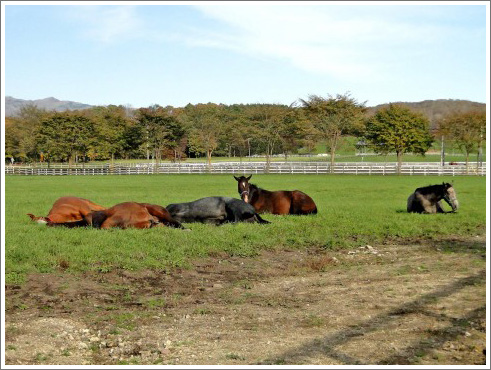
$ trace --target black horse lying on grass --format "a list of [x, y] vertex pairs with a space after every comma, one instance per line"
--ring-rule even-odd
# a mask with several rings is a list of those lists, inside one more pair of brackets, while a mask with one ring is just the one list
[[172, 218], [179, 222], [199, 222], [220, 225], [227, 222], [233, 223], [242, 221], [247, 222], [255, 222], [265, 224], [270, 223], [261, 218], [256, 212], [253, 206], [238, 199], [227, 197], [220, 197], [205, 197], [192, 202], [171, 204], [165, 206]]
[[442, 208], [441, 201], [443, 199], [448, 203], [453, 210], [450, 212], [455, 212], [459, 208], [459, 203], [456, 196], [456, 193], [452, 185], [448, 183], [443, 183], [440, 185], [434, 185], [418, 188], [408, 197], [407, 204], [407, 212], [422, 213], [451, 213], [446, 211]]

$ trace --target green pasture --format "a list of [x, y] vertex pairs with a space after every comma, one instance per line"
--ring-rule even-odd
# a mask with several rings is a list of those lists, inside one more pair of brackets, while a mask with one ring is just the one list
[[[395, 154], [383, 155], [376, 155], [370, 154], [362, 156], [350, 152], [342, 154], [336, 154], [335, 159], [336, 162], [366, 162], [389, 163], [397, 163], [397, 157]], [[284, 155], [271, 157], [271, 161], [280, 163], [289, 162], [323, 162], [330, 163], [330, 156], [318, 156], [314, 154], [310, 156], [289, 155], [286, 159]], [[438, 152], [424, 155], [406, 154], [403, 157], [403, 162], [409, 162], [413, 163], [424, 162], [435, 162], [439, 163], [441, 160], [441, 156]], [[225, 162], [240, 162], [244, 163], [251, 162], [266, 162], [266, 156], [256, 157], [237, 157], [212, 157], [212, 163]], [[445, 160], [446, 163], [455, 162], [465, 164], [465, 157], [459, 153], [446, 153]], [[154, 160], [138, 159], [117, 159], [115, 163], [154, 163]], [[188, 158], [182, 163], [207, 163], [206, 157]], [[106, 163], [110, 163], [109, 159], [104, 161], [96, 161], [88, 162], [91, 164]], [[470, 162], [477, 162], [477, 155], [472, 155], [469, 159]], [[486, 156], [483, 152], [483, 161], [486, 161]], [[169, 160], [161, 160], [166, 163], [172, 162]]]
[[[150, 175], [106, 176], [7, 176], [5, 180], [5, 254], [6, 284], [21, 283], [28, 273], [60, 272], [62, 267], [72, 273], [89, 270], [106, 271], [118, 268], [133, 270], [142, 269], [166, 269], [176, 266], [184, 267], [194, 258], [224, 252], [231, 255], [252, 256], [265, 249], [285, 248], [289, 249], [315, 247], [325, 249], [353, 248], [369, 243], [407, 239], [436, 239], [453, 235], [481, 235], [485, 233], [486, 219], [486, 190], [485, 177], [376, 176], [322, 175], [259, 175], [253, 175], [251, 182], [270, 190], [301, 190], [309, 194], [318, 205], [319, 214], [309, 216], [283, 216], [263, 215], [272, 224], [227, 224], [219, 227], [200, 224], [186, 224], [190, 232], [169, 228], [113, 230], [51, 228], [33, 223], [26, 214], [46, 215], [54, 202], [60, 196], [73, 195], [89, 199], [102, 205], [109, 206], [126, 201], [150, 202], [165, 206], [170, 203], [191, 201], [206, 196], [227, 196], [238, 197], [236, 182], [231, 175]], [[406, 198], [417, 187], [453, 180], [462, 209], [454, 214], [422, 215], [406, 213]]]

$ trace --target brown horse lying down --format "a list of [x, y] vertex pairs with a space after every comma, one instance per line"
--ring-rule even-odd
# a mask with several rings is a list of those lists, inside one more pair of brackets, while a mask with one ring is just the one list
[[28, 214], [32, 220], [37, 222], [46, 224], [49, 226], [65, 226], [69, 227], [82, 226], [87, 226], [89, 223], [87, 219], [87, 216], [94, 211], [104, 210], [105, 208], [89, 200], [71, 196], [65, 196], [67, 197], [62, 197], [55, 201], [51, 209], [46, 217], [40, 216], [35, 216], [29, 212]]
[[116, 227], [121, 228], [127, 228], [132, 227], [141, 229], [159, 226], [166, 226], [185, 229], [180, 223], [173, 219], [167, 210], [163, 207], [157, 205], [145, 203], [128, 202], [117, 204], [110, 208], [93, 212], [88, 216], [89, 222], [93, 227], [105, 229]]
[[255, 209], [257, 213], [270, 213], [280, 215], [288, 215], [286, 214], [298, 215], [317, 214], [317, 208], [315, 203], [310, 196], [298, 190], [290, 191], [270, 191], [260, 188], [255, 185], [248, 182], [252, 176], [251, 174], [249, 177], [234, 177], [238, 183], [238, 191], [243, 201], [252, 205]]

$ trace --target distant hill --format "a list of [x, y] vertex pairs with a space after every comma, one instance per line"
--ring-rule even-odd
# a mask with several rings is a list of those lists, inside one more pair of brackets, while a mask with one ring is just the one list
[[17, 116], [19, 113], [22, 107], [29, 105], [33, 105], [41, 109], [44, 109], [48, 111], [60, 111], [73, 110], [84, 109], [92, 107], [91, 105], [70, 101], [61, 101], [53, 97], [45, 98], [46, 99], [30, 100], [19, 99], [9, 96], [5, 96], [5, 116], [10, 117]]
[[[486, 104], [464, 100], [442, 99], [437, 100], [427, 100], [419, 102], [392, 102], [392, 104], [399, 104], [404, 105], [412, 109], [412, 110], [420, 112], [426, 115], [430, 121], [431, 128], [434, 128], [438, 120], [445, 115], [457, 112], [467, 112], [473, 110], [482, 111], [486, 111]], [[369, 115], [374, 114], [379, 110], [388, 106], [389, 103], [385, 104], [381, 104], [373, 107], [369, 107], [367, 112]]]

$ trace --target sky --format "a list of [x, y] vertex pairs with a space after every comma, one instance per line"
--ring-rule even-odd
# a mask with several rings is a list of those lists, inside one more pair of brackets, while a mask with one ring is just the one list
[[127, 105], [137, 108], [156, 104], [175, 107], [208, 102], [227, 104], [270, 103], [291, 104], [310, 95], [331, 96], [348, 93], [359, 102], [365, 102], [367, 106], [400, 101], [413, 102], [431, 99], [460, 99], [481, 102], [487, 102], [487, 72], [488, 68], [486, 2], [447, 3], [435, 2], [429, 5], [418, 2], [367, 3], [353, 2], [281, 2], [190, 2], [177, 4], [168, 2], [126, 3], [46, 3], [21, 5], [15, 2], [3, 2], [5, 19], [2, 23], [5, 40], [2, 51], [5, 62], [4, 95], [22, 99], [39, 99], [51, 97], [94, 105]]

